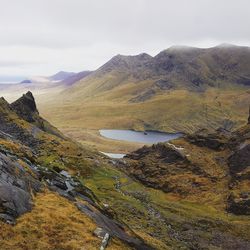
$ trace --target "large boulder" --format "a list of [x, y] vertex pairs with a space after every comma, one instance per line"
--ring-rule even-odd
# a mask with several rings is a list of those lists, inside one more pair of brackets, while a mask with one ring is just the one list
[[28, 171], [16, 160], [11, 155], [0, 153], [0, 218], [6, 221], [10, 222], [14, 222], [17, 217], [31, 210], [32, 206], [32, 197], [31, 193], [39, 192], [42, 186], [36, 174], [35, 169], [33, 173], [32, 166], [26, 165], [31, 169]]

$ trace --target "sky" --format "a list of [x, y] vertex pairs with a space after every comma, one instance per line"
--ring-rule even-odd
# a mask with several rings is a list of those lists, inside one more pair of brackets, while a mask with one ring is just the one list
[[35, 75], [51, 75], [61, 70], [78, 72], [84, 70], [92, 70], [96, 69], [117, 54], [133, 55], [145, 52], [151, 55], [155, 55], [161, 51], [173, 45], [185, 45], [201, 47], [209, 47], [224, 43], [230, 43], [241, 45], [250, 46], [250, 0], [137, 0], [12, 0], [0, 0], [0, 79], [10, 79], [16, 77], [20, 78]]

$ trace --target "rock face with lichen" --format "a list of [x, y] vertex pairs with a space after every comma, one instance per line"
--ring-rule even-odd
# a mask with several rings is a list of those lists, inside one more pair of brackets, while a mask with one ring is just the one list
[[0, 214], [0, 218], [9, 222], [13, 223], [16, 218], [26, 212], [30, 211], [32, 207], [32, 193], [35, 193], [41, 190], [42, 185], [38, 179], [35, 170], [32, 171], [32, 167], [29, 165], [31, 173], [27, 173], [25, 169], [21, 164], [17, 162], [17, 159], [12, 159], [13, 156], [6, 152], [4, 153], [0, 153], [0, 208], [1, 212]]

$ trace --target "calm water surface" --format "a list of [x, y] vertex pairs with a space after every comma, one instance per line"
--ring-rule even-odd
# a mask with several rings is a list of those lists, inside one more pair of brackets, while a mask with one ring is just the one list
[[146, 143], [152, 144], [162, 142], [166, 142], [173, 139], [179, 138], [182, 134], [180, 133], [168, 133], [162, 132], [148, 131], [144, 132], [129, 130], [119, 130], [103, 129], [99, 131], [102, 136], [110, 139], [127, 141], [132, 142], [136, 142], [143, 143], [148, 144]]

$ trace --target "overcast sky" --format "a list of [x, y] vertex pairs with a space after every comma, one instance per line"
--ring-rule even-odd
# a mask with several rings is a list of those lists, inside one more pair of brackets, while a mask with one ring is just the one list
[[0, 0], [0, 76], [7, 75], [23, 76], [38, 75], [50, 75], [60, 70], [75, 71], [96, 69], [116, 54], [137, 54], [144, 52], [154, 55], [162, 50], [174, 45], [188, 45], [202, 47], [208, 47], [223, 43], [231, 43], [250, 46], [250, 0], [138, 0]]

